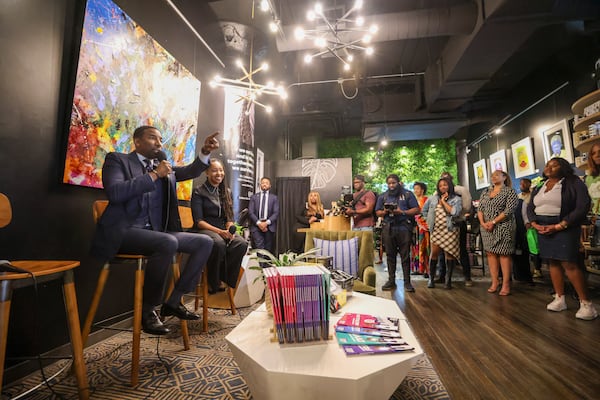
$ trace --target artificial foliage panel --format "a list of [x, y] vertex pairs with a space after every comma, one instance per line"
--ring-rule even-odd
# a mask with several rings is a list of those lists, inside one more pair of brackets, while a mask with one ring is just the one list
[[[388, 174], [396, 173], [408, 188], [412, 188], [413, 183], [418, 181], [426, 183], [428, 187], [428, 193], [432, 192], [442, 172], [448, 171], [457, 178], [456, 151], [456, 145], [454, 139], [419, 141], [390, 142], [385, 148], [376, 148], [372, 150], [373, 144], [363, 142], [360, 138], [347, 138], [343, 139], [323, 139], [319, 142], [318, 151], [318, 158], [338, 158], [349, 157], [353, 159], [352, 168], [353, 175], [360, 174], [367, 178], [367, 187], [380, 194], [387, 189], [385, 178]], [[376, 169], [372, 169], [372, 164], [376, 164]]]

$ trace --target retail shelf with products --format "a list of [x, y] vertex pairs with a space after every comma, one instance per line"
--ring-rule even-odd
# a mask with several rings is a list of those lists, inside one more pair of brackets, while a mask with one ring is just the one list
[[589, 152], [593, 144], [597, 143], [595, 142], [600, 142], [600, 135], [598, 135], [580, 142], [576, 144], [575, 145], [575, 149], [580, 152]]
[[584, 118], [578, 120], [574, 127], [573, 126], [574, 131], [577, 131], [586, 130], [589, 125], [594, 123], [599, 120], [600, 120], [600, 112], [598, 112]]
[[592, 104], [600, 99], [600, 89], [599, 89], [584, 96], [577, 100], [571, 107], [573, 114], [578, 115], [582, 115], [585, 108], [586, 107]]

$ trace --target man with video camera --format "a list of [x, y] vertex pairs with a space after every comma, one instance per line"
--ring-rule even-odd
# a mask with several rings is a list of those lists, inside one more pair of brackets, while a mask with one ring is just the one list
[[405, 189], [400, 182], [400, 178], [395, 174], [389, 174], [386, 179], [388, 190], [378, 197], [375, 209], [377, 216], [384, 218], [384, 225], [382, 235], [382, 239], [386, 250], [388, 271], [389, 277], [387, 282], [382, 286], [382, 290], [392, 290], [396, 288], [395, 278], [396, 270], [396, 258], [398, 253], [400, 254], [402, 266], [405, 292], [415, 292], [410, 280], [410, 247], [412, 238], [413, 228], [415, 224], [414, 216], [420, 213], [420, 209], [415, 195], [411, 192]]
[[352, 199], [349, 205], [345, 207], [345, 214], [353, 218], [353, 230], [372, 230], [374, 225], [373, 211], [375, 207], [376, 199], [375, 194], [371, 191], [365, 189], [365, 179], [363, 175], [356, 175], [353, 180], [353, 187], [355, 191]]

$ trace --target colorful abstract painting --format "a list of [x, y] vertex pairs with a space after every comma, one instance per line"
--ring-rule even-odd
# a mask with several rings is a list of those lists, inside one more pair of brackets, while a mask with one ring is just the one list
[[[185, 165], [195, 158], [196, 130], [200, 97], [200, 82], [115, 4], [108, 0], [88, 0], [85, 15], [73, 101], [63, 182], [71, 184], [98, 188], [102, 188], [102, 167], [106, 154], [110, 152], [130, 153], [133, 149], [132, 133], [136, 127], [142, 125], [152, 125], [159, 129], [163, 136], [163, 147], [173, 165]], [[189, 199], [191, 195], [192, 181], [178, 183], [178, 198]]]

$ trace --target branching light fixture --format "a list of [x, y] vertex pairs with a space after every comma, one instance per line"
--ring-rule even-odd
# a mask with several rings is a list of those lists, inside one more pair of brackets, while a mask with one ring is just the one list
[[245, 112], [248, 113], [252, 104], [258, 105], [264, 108], [269, 114], [272, 110], [272, 107], [259, 101], [260, 95], [274, 95], [278, 96], [282, 99], [287, 99], [287, 93], [281, 85], [277, 86], [271, 81], [265, 85], [254, 82], [253, 75], [261, 71], [267, 71], [269, 67], [267, 63], [263, 63], [257, 68], [253, 70], [250, 63], [250, 73], [246, 68], [241, 60], [237, 59], [236, 64], [242, 71], [244, 75], [241, 78], [235, 79], [224, 78], [219, 75], [215, 76], [209, 83], [211, 87], [219, 87], [236, 89], [241, 90], [244, 94], [240, 95], [240, 99], [246, 99], [248, 105]]
[[[296, 28], [294, 33], [297, 40], [309, 39], [314, 41], [314, 45], [319, 49], [314, 53], [305, 54], [304, 61], [309, 64], [313, 59], [328, 53], [330, 53], [344, 64], [344, 70], [349, 70], [354, 57], [354, 53], [359, 52], [363, 52], [368, 55], [373, 54], [374, 50], [370, 45], [373, 35], [377, 33], [378, 28], [375, 24], [367, 28], [364, 27], [364, 17], [358, 16], [354, 19], [350, 19], [350, 16], [363, 7], [363, 0], [356, 0], [353, 6], [342, 16], [333, 20], [328, 19], [324, 12], [323, 7], [320, 3], [316, 3], [314, 7], [307, 14], [307, 19], [315, 24], [315, 28], [310, 30], [299, 27]], [[355, 33], [365, 33], [361, 38]]]

